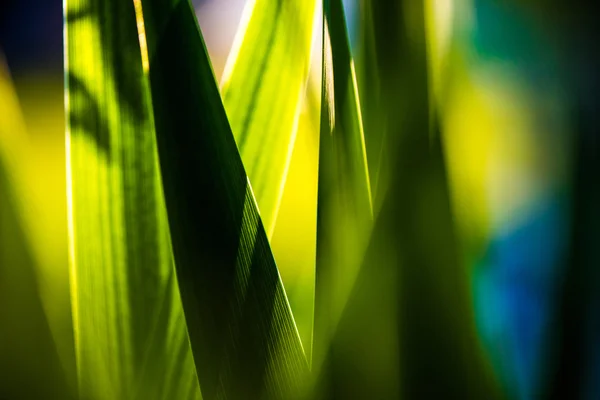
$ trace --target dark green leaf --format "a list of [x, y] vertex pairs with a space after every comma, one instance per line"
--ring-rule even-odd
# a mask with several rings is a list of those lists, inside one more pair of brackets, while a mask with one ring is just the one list
[[183, 0], [142, 0], [147, 43], [152, 96], [165, 194], [178, 276], [192, 347], [204, 398], [293, 398], [301, 392], [304, 377], [308, 369], [296, 328], [243, 165], [230, 128], [201, 35], [190, 2]]

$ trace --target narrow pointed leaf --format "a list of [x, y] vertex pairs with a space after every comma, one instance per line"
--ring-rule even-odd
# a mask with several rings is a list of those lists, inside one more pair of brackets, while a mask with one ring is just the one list
[[248, 2], [222, 78], [221, 91], [228, 118], [240, 153], [254, 191], [262, 221], [270, 238], [273, 232], [295, 141], [309, 71], [313, 30], [317, 0], [252, 0]]
[[358, 93], [354, 65], [350, 52], [345, 19], [341, 0], [324, 0], [323, 45], [323, 85], [322, 89], [319, 169], [316, 288], [315, 307], [315, 361], [318, 365], [323, 359], [357, 277], [372, 228], [372, 208], [369, 177]]
[[[289, 179], [293, 157], [301, 157], [295, 149], [298, 142], [306, 143], [304, 135], [311, 133], [306, 130], [308, 81], [316, 16], [316, 5], [319, 0], [248, 0], [221, 82], [221, 93], [229, 121], [255, 196], [262, 220], [274, 254], [307, 355], [311, 353], [314, 289], [314, 245], [309, 238], [315, 235], [314, 231], [305, 233], [296, 223], [291, 223], [289, 216], [279, 219], [285, 192], [296, 190], [289, 185], [307, 185], [310, 178], [310, 165], [295, 173], [293, 183]], [[293, 257], [293, 246], [288, 240], [284, 247], [281, 239], [275, 247], [275, 231], [280, 235], [295, 232], [296, 236], [292, 241], [301, 253], [309, 258], [311, 262], [299, 262], [300, 257]], [[316, 209], [316, 202], [305, 195], [295, 192], [295, 198], [308, 200], [303, 208], [296, 207], [295, 213], [302, 215], [309, 224], [308, 215]], [[309, 287], [303, 282], [313, 282]]]
[[303, 379], [308, 369], [296, 328], [245, 171], [230, 128], [202, 37], [190, 3], [184, 0], [143, 0], [142, 4], [148, 54], [152, 98], [166, 202], [178, 277], [198, 375], [205, 399], [226, 398], [293, 398], [300, 393]]
[[65, 4], [66, 79], [68, 200], [71, 267], [71, 292], [80, 396], [87, 399], [199, 399], [200, 393], [176, 281], [156, 151], [154, 126], [133, 1], [67, 0]]
[[[374, 215], [376, 219], [385, 195], [388, 167], [386, 170], [387, 152], [386, 142], [390, 142], [386, 137], [390, 116], [386, 113], [385, 94], [391, 89], [384, 85], [384, 81], [388, 74], [397, 78], [403, 75], [403, 70], [394, 69], [398, 66], [382, 65], [388, 58], [385, 52], [379, 50], [375, 44], [376, 40], [374, 26], [384, 29], [379, 24], [375, 25], [375, 19], [370, 0], [360, 0], [360, 6], [362, 18], [358, 28], [359, 41], [356, 67], [358, 85], [361, 101], [361, 110], [363, 118], [363, 127], [365, 134], [365, 141], [373, 199]], [[395, 105], [399, 110], [401, 105]], [[391, 13], [395, 12], [390, 8]]]
[[[280, 233], [282, 229], [295, 230], [292, 226], [278, 226], [277, 221], [294, 151], [297, 136], [304, 134], [299, 129], [305, 102], [311, 59], [317, 0], [252, 0], [247, 3], [221, 82], [221, 92], [228, 118], [260, 211], [260, 215], [271, 243], [276, 226]], [[290, 302], [304, 347], [310, 355], [311, 336], [313, 315], [305, 313], [314, 297], [313, 290], [297, 290], [298, 281], [290, 278], [290, 274], [281, 273], [286, 292], [305, 295], [291, 297]], [[294, 262], [290, 262], [286, 252], [278, 252], [279, 247], [272, 247], [279, 270], [293, 273], [290, 269], [300, 267]], [[301, 273], [310, 278], [310, 269], [302, 267]]]
[[298, 328], [307, 359], [311, 364], [314, 315], [314, 299], [315, 277], [318, 173], [320, 106], [320, 73], [311, 73], [298, 128], [298, 132], [274, 233], [270, 241], [275, 259], [289, 300], [291, 309]]

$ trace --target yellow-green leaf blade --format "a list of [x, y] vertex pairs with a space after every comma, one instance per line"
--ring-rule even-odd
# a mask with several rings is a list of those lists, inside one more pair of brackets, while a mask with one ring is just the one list
[[317, 211], [320, 104], [320, 72], [311, 75], [299, 123], [297, 137], [274, 232], [270, 241], [273, 252], [291, 307], [308, 361], [311, 362], [314, 315], [314, 305]]
[[200, 394], [174, 272], [168, 229], [157, 160], [154, 127], [135, 11], [133, 1], [68, 0], [65, 4], [66, 77], [68, 202], [71, 267], [71, 292], [80, 396], [95, 399], [198, 399]]
[[272, 236], [293, 150], [308, 77], [317, 0], [251, 0], [246, 5], [243, 18], [222, 78], [221, 91], [228, 118], [253, 189], [268, 236]]
[[343, 8], [341, 0], [324, 0], [323, 36], [323, 81], [321, 107], [321, 126], [320, 137], [316, 284], [315, 307], [315, 359], [317, 370], [326, 357], [327, 350], [359, 272], [372, 228], [373, 216], [369, 175], [355, 69], [350, 51]]
[[[298, 165], [290, 183], [289, 177], [294, 157], [300, 157], [296, 142], [305, 143], [305, 136], [312, 134], [306, 122], [308, 117], [306, 109], [311, 107], [307, 93], [317, 6], [318, 0], [287, 0], [283, 1], [253, 0], [247, 2], [221, 81], [221, 92], [224, 104], [244, 166], [250, 180], [264, 226], [273, 249], [275, 259], [285, 287], [306, 354], [311, 354], [314, 290], [314, 244], [309, 240], [315, 237], [315, 230], [307, 232], [296, 224], [290, 224], [289, 213], [279, 220], [285, 191], [295, 191], [290, 186], [308, 186], [315, 179], [311, 174], [311, 165], [298, 172]], [[316, 202], [308, 199], [307, 204], [296, 204], [296, 211], [306, 219], [316, 212]], [[295, 234], [295, 246], [290, 244], [282, 245], [281, 236]], [[309, 262], [298, 262], [299, 257], [289, 256], [297, 248]]]

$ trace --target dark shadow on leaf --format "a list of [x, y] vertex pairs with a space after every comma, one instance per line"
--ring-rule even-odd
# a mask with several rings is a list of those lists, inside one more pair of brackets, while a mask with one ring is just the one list
[[91, 138], [97, 146], [98, 150], [110, 158], [111, 152], [110, 134], [105, 116], [101, 111], [97, 101], [92, 95], [82, 80], [76, 76], [73, 72], [69, 71], [67, 75], [67, 87], [69, 91], [70, 101], [71, 108], [68, 111], [68, 116], [71, 129], [71, 134], [75, 135], [80, 131]]
[[78, 22], [84, 19], [93, 17], [95, 15], [95, 11], [93, 6], [91, 3], [88, 7], [80, 9], [76, 11], [72, 11], [68, 12], [65, 16], [65, 22], [70, 24], [73, 23]]
[[[116, 102], [120, 108], [120, 112], [124, 120], [135, 123], [148, 120], [149, 112], [148, 106], [149, 102], [145, 91], [140, 89], [144, 83], [137, 29], [135, 22], [135, 13], [133, 5], [128, 2], [107, 2], [102, 6], [94, 2], [87, 8], [76, 12], [69, 12], [66, 17], [67, 23], [74, 26], [89, 18], [95, 18], [99, 32], [100, 44], [106, 58], [104, 65], [109, 69], [105, 72], [110, 79], [106, 79], [102, 85], [112, 85], [117, 96]], [[107, 115], [108, 110], [101, 109], [101, 103], [90, 91], [82, 77], [77, 76], [74, 71], [68, 71], [67, 78], [67, 87], [70, 91], [70, 103], [69, 118], [72, 127], [81, 129], [94, 140], [100, 150], [110, 159], [112, 150]], [[131, 18], [114, 18], [115, 15], [129, 15]], [[110, 90], [103, 90], [103, 94], [110, 93]], [[109, 97], [105, 101], [112, 101]]]

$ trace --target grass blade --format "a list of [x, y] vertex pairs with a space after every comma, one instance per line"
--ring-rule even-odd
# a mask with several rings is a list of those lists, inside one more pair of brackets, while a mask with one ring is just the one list
[[301, 392], [303, 379], [308, 369], [296, 328], [245, 171], [230, 128], [201, 35], [190, 2], [178, 0], [144, 0], [142, 4], [147, 44], [151, 86], [161, 167], [178, 277], [196, 365], [204, 398], [293, 398]]
[[[296, 169], [293, 183], [288, 179], [294, 157], [299, 158], [303, 150], [295, 150], [297, 141], [305, 145], [305, 136], [310, 134], [309, 128], [304, 121], [312, 116], [313, 110], [306, 110], [312, 105], [307, 102], [309, 73], [318, 0], [248, 0], [221, 82], [221, 93], [229, 121], [246, 171], [250, 180], [264, 226], [272, 248], [307, 355], [311, 354], [314, 288], [314, 242], [315, 230], [301, 230], [303, 225], [293, 222], [288, 214], [279, 220], [285, 190], [295, 191], [290, 185], [301, 185], [304, 190], [310, 191], [309, 182], [315, 179], [308, 165], [301, 170]], [[308, 198], [309, 194], [295, 192], [295, 212], [307, 219], [316, 211], [316, 201]], [[291, 256], [295, 246], [288, 242], [284, 245], [281, 237], [295, 233], [294, 243], [305, 243], [299, 250], [309, 262], [299, 262], [298, 257]], [[275, 230], [279, 236], [275, 247]], [[306, 205], [299, 201], [307, 197]], [[307, 151], [317, 150], [314, 146]]]
[[143, 69], [146, 64], [138, 37], [134, 1], [67, 0], [65, 4], [65, 61], [66, 77], [68, 202], [71, 267], [71, 291], [80, 397], [94, 399], [198, 399], [200, 394], [176, 282], [156, 151], [155, 136], [147, 79]]
[[316, 247], [318, 173], [320, 110], [320, 72], [312, 71], [298, 127], [297, 138], [291, 161], [274, 233], [270, 241], [279, 272], [281, 276], [291, 308], [309, 364], [311, 363], [314, 316], [314, 302]]
[[274, 229], [296, 136], [309, 71], [314, 20], [317, 0], [252, 0], [247, 2], [244, 14], [250, 18], [243, 18], [226, 65], [221, 84], [221, 91], [228, 118], [246, 170], [250, 179], [267, 235], [271, 238]]
[[323, 36], [323, 82], [321, 106], [321, 120], [319, 164], [316, 289], [315, 302], [315, 361], [318, 369], [324, 358], [360, 269], [372, 227], [372, 206], [368, 168], [354, 63], [351, 56], [343, 8], [341, 0], [324, 0]]

